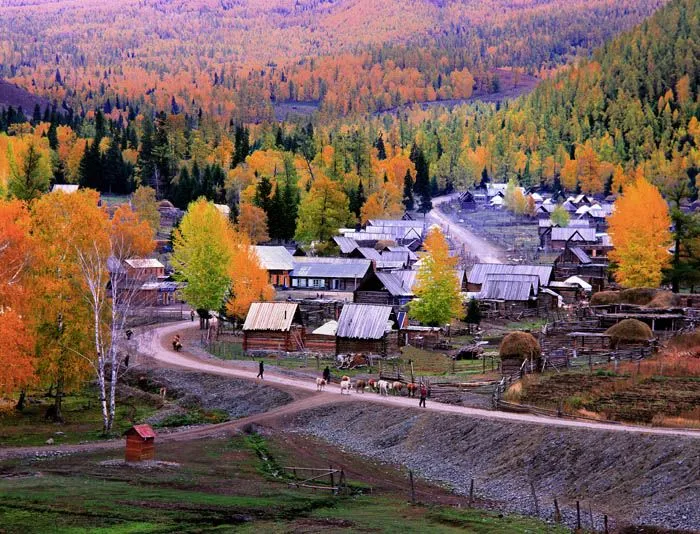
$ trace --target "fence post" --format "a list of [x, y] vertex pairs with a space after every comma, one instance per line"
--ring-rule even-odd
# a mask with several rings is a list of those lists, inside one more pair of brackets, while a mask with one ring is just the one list
[[409, 477], [411, 489], [411, 501], [412, 505], [416, 505], [415, 490], [414, 479], [412, 470], [409, 470]]
[[554, 519], [555, 523], [560, 523], [562, 518], [561, 519], [561, 514], [558, 503], [557, 499], [555, 497], [554, 502]]
[[474, 494], [474, 480], [472, 477], [470, 483], [469, 501], [469, 505], [471, 508], [473, 504]]
[[581, 522], [580, 507], [580, 503], [577, 499], [576, 503], [577, 523], [577, 530], [581, 531]]
[[334, 480], [333, 468], [332, 465], [329, 465], [329, 469], [330, 481], [331, 490], [334, 491], [333, 488], [335, 487]]
[[604, 533], [607, 534], [609, 533], [608, 524], [608, 518], [607, 514], [605, 515], [604, 516]]

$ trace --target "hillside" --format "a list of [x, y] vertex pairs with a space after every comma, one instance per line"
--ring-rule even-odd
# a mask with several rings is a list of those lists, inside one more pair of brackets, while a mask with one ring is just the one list
[[485, 89], [496, 83], [488, 74], [493, 67], [521, 67], [534, 74], [558, 66], [575, 55], [587, 53], [613, 35], [638, 23], [663, 4], [665, 0], [564, 2], [560, 0], [510, 2], [506, 0], [449, 2], [425, 0], [342, 0], [330, 1], [250, 0], [243, 2], [205, 0], [105, 2], [60, 0], [9, 0], [0, 7], [0, 30], [11, 38], [0, 47], [0, 75], [44, 96], [86, 110], [107, 103], [118, 108], [148, 105], [164, 111], [201, 109], [216, 115], [232, 115], [243, 121], [272, 117], [272, 101], [321, 101], [322, 108], [334, 115], [388, 109], [408, 102], [470, 98], [474, 77]]

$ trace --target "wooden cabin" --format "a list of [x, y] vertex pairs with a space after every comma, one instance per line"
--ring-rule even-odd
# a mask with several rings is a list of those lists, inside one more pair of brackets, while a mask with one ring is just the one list
[[372, 271], [372, 261], [364, 259], [316, 257], [312, 258], [295, 258], [293, 271], [291, 273], [291, 288], [296, 289], [316, 291], [355, 291], [360, 284]]
[[284, 247], [280, 246], [255, 246], [254, 249], [260, 261], [260, 265], [268, 272], [269, 281], [274, 287], [283, 288], [287, 288], [291, 286], [291, 272], [294, 267], [294, 258], [290, 252]]
[[412, 289], [413, 282], [408, 283], [405, 277], [398, 275], [393, 272], [374, 272], [363, 281], [354, 293], [354, 302], [360, 304], [389, 305], [397, 312], [404, 308], [414, 297]]
[[128, 462], [137, 462], [154, 459], [155, 455], [155, 439], [156, 435], [151, 426], [145, 424], [133, 426], [124, 433], [126, 437], [126, 443], [125, 460]]
[[460, 203], [461, 210], [467, 210], [471, 211], [477, 209], [475, 198], [473, 193], [469, 191], [465, 191], [459, 195], [458, 199]]
[[552, 265], [529, 264], [517, 264], [477, 263], [472, 268], [467, 276], [466, 283], [466, 289], [470, 292], [480, 292], [484, 283], [488, 275], [536, 275], [539, 279], [539, 285], [547, 287], [553, 279], [553, 269]]
[[336, 354], [354, 353], [377, 354], [384, 356], [397, 349], [397, 341], [396, 319], [391, 306], [381, 306], [366, 304], [346, 304], [343, 308], [339, 317], [336, 335]]
[[258, 302], [251, 305], [243, 327], [243, 348], [244, 352], [259, 350], [260, 351], [299, 351], [304, 349], [304, 337], [305, 333], [298, 304], [290, 302]]

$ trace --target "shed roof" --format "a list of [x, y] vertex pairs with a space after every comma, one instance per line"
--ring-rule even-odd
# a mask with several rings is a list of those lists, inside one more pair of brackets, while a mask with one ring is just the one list
[[506, 264], [484, 263], [478, 263], [473, 266], [468, 276], [468, 282], [471, 284], [483, 284], [488, 275], [499, 274], [538, 275], [540, 285], [547, 285], [552, 276], [553, 265], [520, 265]]
[[347, 237], [339, 236], [335, 236], [333, 239], [338, 246], [342, 254], [347, 254], [351, 252], [358, 247], [357, 242], [353, 239]]
[[243, 331], [289, 331], [298, 310], [298, 304], [290, 302], [259, 302], [252, 303], [243, 327]]
[[363, 278], [367, 273], [371, 266], [371, 261], [366, 259], [333, 258], [341, 261], [334, 262], [324, 261], [332, 258], [303, 258], [304, 262], [295, 260], [303, 259], [295, 257], [294, 268], [292, 272], [292, 277], [319, 278]]
[[294, 258], [290, 252], [283, 246], [258, 246], [253, 247], [260, 261], [260, 266], [269, 271], [289, 271], [293, 269], [294, 265]]
[[341, 338], [364, 339], [382, 339], [387, 331], [391, 330], [391, 323], [390, 319], [392, 311], [391, 306], [380, 306], [365, 304], [346, 304], [342, 310], [338, 322], [337, 336]]
[[142, 424], [140, 425], [135, 425], [125, 431], [123, 435], [137, 435], [143, 439], [153, 439], [157, 436], [154, 431], [150, 425], [146, 424]]
[[488, 275], [485, 280], [479, 298], [490, 300], [519, 301], [528, 301], [532, 296], [537, 295], [539, 288], [539, 277], [536, 275], [513, 275], [496, 274], [494, 275]]
[[126, 264], [135, 269], [152, 268], [164, 268], [164, 265], [158, 260], [154, 258], [134, 258], [125, 260]]

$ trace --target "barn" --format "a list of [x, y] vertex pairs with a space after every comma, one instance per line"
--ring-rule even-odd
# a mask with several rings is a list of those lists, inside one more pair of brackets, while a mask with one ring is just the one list
[[304, 349], [304, 339], [305, 333], [298, 304], [290, 302], [258, 302], [251, 305], [243, 327], [243, 348], [245, 352], [258, 350], [263, 351], [296, 351]]
[[391, 306], [381, 306], [366, 304], [346, 304], [343, 308], [339, 317], [336, 335], [336, 354], [347, 353], [370, 353], [385, 356], [396, 348], [398, 340], [396, 327], [396, 318]]

